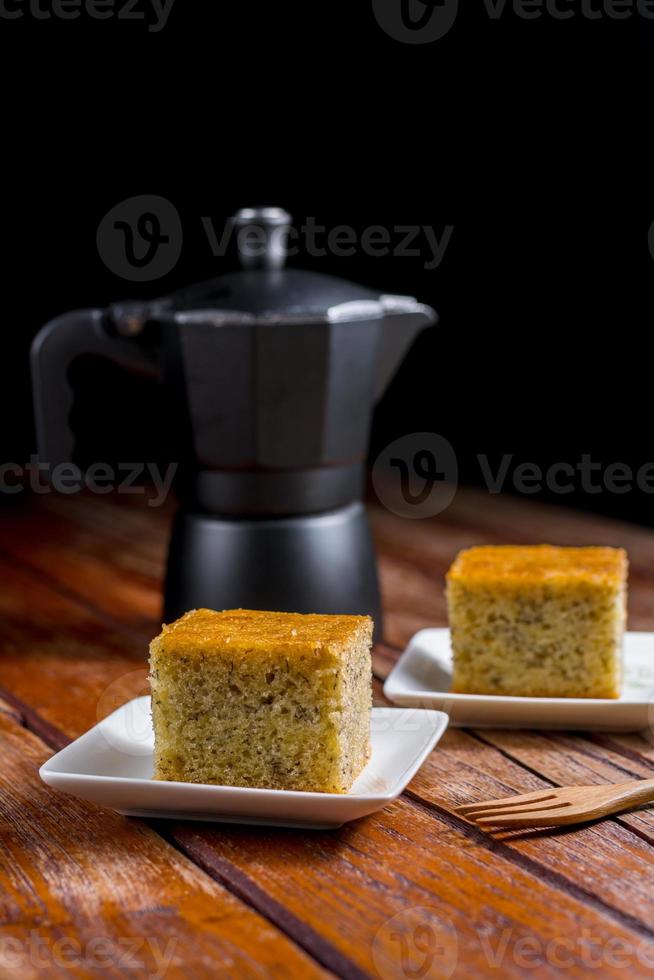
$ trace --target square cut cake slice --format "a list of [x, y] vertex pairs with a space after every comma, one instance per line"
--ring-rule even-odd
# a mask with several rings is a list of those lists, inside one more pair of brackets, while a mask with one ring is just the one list
[[364, 616], [338, 615], [308, 615], [242, 610], [215, 611], [204, 609], [190, 611], [168, 626], [151, 642], [150, 653], [155, 779], [252, 787], [345, 793], [368, 760], [370, 752], [370, 719], [372, 692], [371, 663], [372, 619]]
[[621, 549], [606, 547], [560, 547], [542, 546], [481, 546], [460, 552], [448, 572], [446, 591], [453, 657], [453, 692], [542, 697], [619, 698], [621, 691], [622, 643], [626, 617], [627, 554]]

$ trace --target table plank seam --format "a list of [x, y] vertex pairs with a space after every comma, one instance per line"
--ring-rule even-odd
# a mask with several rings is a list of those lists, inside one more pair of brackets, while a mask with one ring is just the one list
[[[633, 749], [629, 749], [618, 743], [613, 742], [609, 734], [604, 736], [600, 733], [571, 731], [566, 733], [578, 738], [580, 742], [590, 742], [602, 745], [623, 758], [627, 761], [646, 764], [654, 769], [652, 760]], [[550, 780], [537, 769], [533, 768], [523, 760], [515, 757], [483, 736], [483, 730], [478, 729], [464, 728], [466, 733], [494, 749], [512, 762], [534, 775], [554, 786], [558, 784]], [[643, 778], [640, 774], [635, 773], [626, 765], [620, 765], [613, 763], [614, 767], [625, 773], [630, 778]], [[373, 654], [373, 678], [383, 685], [386, 679], [385, 675], [375, 668]], [[556, 744], [556, 733], [538, 730], [542, 737]], [[399, 655], [402, 651], [385, 641], [380, 645]], [[591, 758], [595, 757], [593, 753], [580, 746], [578, 751]]]
[[5, 697], [2, 699], [8, 703], [0, 705], [0, 714], [4, 715], [11, 718], [23, 727], [25, 727], [23, 714], [12, 704], [9, 703], [9, 698]]
[[479, 827], [450, 812], [446, 807], [424, 798], [412, 790], [407, 788], [404, 795], [412, 804], [424, 811], [438, 817], [452, 829], [464, 834], [469, 840], [499, 855], [550, 886], [600, 913], [606, 914], [622, 926], [636, 931], [644, 937], [651, 939], [654, 935], [654, 928], [649, 928], [639, 919], [604, 901], [594, 893], [570, 881], [562, 875], [530, 857], [508, 846], [504, 841], [490, 835]]
[[[368, 980], [368, 976], [329, 943], [268, 895], [235, 865], [215, 854], [199, 840], [193, 845], [186, 837], [195, 838], [194, 832], [181, 830], [162, 831], [160, 821], [143, 820], [163, 839], [185, 855], [211, 877], [217, 879], [233, 894], [269, 921], [322, 966], [336, 975], [355, 980]], [[407, 802], [419, 808], [432, 819], [439, 819], [483, 848], [499, 855], [545, 883], [601, 913], [610, 915], [616, 922], [649, 938], [654, 937], [654, 932], [637, 919], [607, 903], [539, 862], [522, 854], [451, 812], [446, 808], [409, 789], [402, 794]], [[37, 712], [7, 691], [7, 700], [19, 710], [23, 707], [22, 720], [23, 726], [52, 747], [59, 749], [70, 742], [63, 732], [40, 717]], [[626, 830], [633, 833], [633, 828], [627, 825]], [[0, 698], [6, 693], [0, 687]]]
[[[1, 547], [0, 548], [0, 559], [16, 566], [44, 586], [91, 614], [105, 626], [139, 642], [148, 642], [149, 634], [123, 622], [89, 600], [77, 591], [67, 586], [28, 561]], [[157, 626], [153, 624], [155, 631]]]
[[[513, 756], [511, 752], [499, 746], [494, 742], [483, 737], [483, 731], [466, 729], [467, 734], [493, 749], [510, 761], [519, 765], [553, 787], [560, 787], [562, 784], [549, 778], [523, 760]], [[648, 844], [654, 846], [654, 831], [650, 835], [645, 829], [634, 827], [632, 823], [624, 819], [619, 813], [603, 819], [616, 823]], [[643, 778], [641, 774], [612, 762], [613, 766], [631, 779], [639, 779]], [[592, 758], [596, 758], [594, 754], [579, 746], [577, 750], [579, 754]], [[571, 734], [581, 741], [588, 741], [585, 736], [589, 733], [572, 732]], [[547, 735], [548, 739], [556, 743], [555, 733], [541, 733]], [[634, 809], [643, 809], [642, 805]]]
[[[194, 927], [200, 949], [209, 942], [213, 961], [224, 962], [227, 969], [239, 958], [257, 966], [246, 975], [261, 976], [262, 963], [252, 951], [252, 922], [256, 922], [256, 935], [276, 952], [263, 960], [277, 966], [283, 955], [292, 954], [293, 976], [324, 975], [323, 971], [296, 943], [170, 843], [145, 821], [129, 821], [90, 803], [83, 803], [64, 793], [54, 803], [44, 795], [53, 792], [39, 782], [38, 769], [48, 744], [11, 712], [4, 712], [2, 737], [10, 746], [7, 759], [13, 779], [2, 789], [3, 836], [8, 857], [3, 875], [3, 937], [15, 946], [16, 958], [25, 953], [34, 969], [28, 976], [89, 976], [100, 969], [102, 976], [161, 976], [160, 968], [191, 960], [196, 951], [195, 943], [189, 945], [188, 927]], [[107, 853], [100, 848], [97, 877], [92, 855], [95, 839], [106, 843], [121, 842], [123, 865], [114, 884], [111, 865], [102, 865]], [[138, 884], [134, 876], [125, 888], [126, 868], [139, 865], [146, 882], [144, 903], [131, 902]], [[207, 915], [206, 903], [198, 916], [193, 900], [186, 902], [191, 887], [206, 900], [218, 903], [215, 915]], [[70, 821], [73, 816], [96, 830], [72, 843]], [[99, 936], [108, 944], [101, 955], [104, 963], [95, 962], [90, 949]], [[7, 971], [0, 966], [0, 978], [22, 974], [23, 962], [10, 966], [6, 957]], [[64, 883], [77, 890], [83, 885], [84, 902], [74, 901]], [[57, 942], [71, 942], [71, 957], [57, 952]], [[165, 896], [166, 884], [177, 875], [177, 893]], [[115, 916], [111, 910], [119, 907], [118, 894], [127, 898], [126, 909]], [[15, 904], [11, 896], [21, 890], [27, 902]], [[26, 769], [11, 772], [11, 761], [24, 764]], [[224, 919], [238, 927], [237, 939], [230, 925], [217, 927]], [[206, 964], [207, 946], [197, 959]], [[91, 957], [88, 972], [85, 968], [87, 950]], [[108, 815], [110, 828], [103, 826]], [[165, 960], [160, 960], [166, 943]]]
[[[269, 922], [320, 965], [337, 976], [353, 980], [371, 980], [369, 976], [337, 949], [275, 900], [270, 897], [242, 872], [228, 861], [213, 854], [199, 842], [192, 847], [184, 841], [186, 834], [183, 828], [176, 832], [163, 830], [160, 821], [137, 818], [132, 819], [140, 819], [170, 846], [181, 853], [212, 879], [216, 880], [240, 901], [247, 905]], [[63, 732], [40, 717], [36, 711], [10, 692], [6, 691], [0, 685], [0, 697], [5, 699], [16, 712], [11, 714], [25, 730], [36, 736], [49, 747], [58, 751], [72, 741]], [[177, 832], [182, 839], [177, 840]]]
[[649, 766], [654, 770], [654, 764], [648, 756], [634, 748], [629, 748], [616, 743], [609, 733], [594, 732], [594, 733], [589, 732], [584, 734], [586, 739], [601, 747], [606, 748], [615, 753], [620, 754], [631, 761], [640, 764], [645, 764]]
[[39, 715], [38, 711], [16, 696], [4, 687], [0, 686], [0, 698], [7, 702], [14, 711], [13, 716], [23, 728], [37, 736], [50, 748], [59, 751], [70, 743], [70, 739], [61, 731]]
[[[111, 614], [97, 608], [93, 602], [79, 595], [76, 590], [61, 584], [46, 573], [33, 567], [30, 562], [20, 561], [22, 567], [51, 590], [55, 591], [78, 606], [91, 612], [94, 617], [105, 624], [108, 624], [125, 635], [138, 638], [139, 643], [143, 640], [145, 633], [133, 626], [128, 626], [115, 619]], [[33, 728], [37, 734], [48, 733], [48, 737], [43, 740], [52, 745], [53, 739], [63, 736], [33, 709], [29, 709], [30, 716], [27, 720], [26, 727]], [[537, 862], [533, 862], [534, 871], [532, 873], [539, 878], [549, 880], [550, 876], [558, 877], [557, 873], [543, 867]], [[545, 779], [539, 771], [530, 769], [522, 760], [511, 760], [524, 770], [536, 773], [540, 779], [551, 782]], [[416, 794], [414, 799], [426, 807], [427, 813], [432, 806], [437, 813], [439, 809], [429, 802], [424, 800]], [[573, 893], [576, 886], [563, 877], [565, 893]], [[523, 857], [513, 849], [507, 848], [511, 861], [515, 862], [518, 856]], [[616, 754], [628, 757], [626, 753], [621, 746], [615, 746]], [[605, 908], [611, 914], [615, 916], [615, 911], [611, 905], [604, 906], [600, 901], [600, 907]], [[589, 904], [588, 900], [589, 896], [581, 889], [584, 904]], [[398, 649], [389, 644], [384, 644], [389, 652], [394, 652]], [[647, 841], [631, 827], [625, 829]], [[484, 846], [489, 847], [489, 838], [485, 836]], [[496, 751], [501, 752], [496, 745], [492, 745]], [[638, 927], [642, 931], [643, 927], [641, 922]], [[64, 740], [61, 744], [66, 744], [68, 740]], [[533, 859], [525, 859], [531, 863]], [[12, 562], [17, 560], [12, 557]], [[11, 699], [18, 703], [17, 699]], [[405, 796], [410, 797], [410, 793]]]
[[371, 980], [370, 976], [311, 927], [258, 886], [246, 873], [218, 854], [191, 829], [176, 825], [169, 832], [157, 828], [161, 835], [207, 873], [282, 932], [326, 969], [335, 975], [350, 980]]
[[649, 832], [644, 828], [635, 825], [619, 816], [615, 818], [615, 819], [618, 824], [650, 846], [654, 846], [654, 834]]
[[[483, 730], [474, 730], [465, 728], [465, 733], [497, 752], [512, 763], [529, 772], [543, 782], [555, 788], [560, 784], [546, 776], [536, 768], [531, 766], [523, 760], [515, 757], [507, 750], [484, 737]], [[654, 835], [650, 835], [645, 829], [636, 827], [630, 821], [623, 819], [619, 814], [608, 819], [620, 826], [622, 830], [649, 845], [654, 847]], [[428, 808], [433, 807], [437, 812], [448, 814], [453, 826], [460, 826], [460, 820], [448, 810], [440, 807], [409, 788], [403, 795]], [[543, 868], [539, 877], [551, 882], [550, 876], [557, 874], [533, 859], [524, 859], [533, 862], [534, 867]], [[479, 828], [478, 832], [481, 836], [474, 835], [476, 841], [487, 844], [489, 840], [499, 843]], [[612, 763], [618, 769], [630, 778], [641, 778], [632, 769]], [[564, 890], [571, 895], [577, 886], [561, 875], [560, 877], [565, 884]], [[557, 733], [542, 733], [544, 737], [556, 744], [557, 740]], [[581, 754], [595, 759], [595, 754], [581, 746], [578, 750]], [[580, 741], [587, 741], [586, 737], [587, 733], [571, 733]], [[523, 857], [512, 848], [506, 848], [510, 860], [516, 855]], [[626, 759], [628, 754], [620, 752], [621, 746], [616, 744], [615, 751]], [[393, 646], [385, 643], [386, 649], [392, 652], [398, 652]], [[506, 786], [506, 795], [511, 795], [512, 787]], [[383, 680], [375, 670], [374, 677], [379, 681]], [[466, 829], [472, 826], [464, 821]], [[606, 908], [615, 909], [615, 907], [607, 904]], [[623, 914], [616, 910], [617, 915]], [[580, 894], [586, 894], [582, 889]]]
[[[571, 730], [565, 734], [578, 740], [582, 743], [577, 749], [580, 754], [596, 761], [598, 757], [596, 752], [591, 751], [590, 746], [595, 744], [591, 738], [588, 738], [589, 732]], [[641, 774], [633, 770], [627, 763], [632, 760], [624, 753], [619, 753], [625, 763], [619, 763], [611, 759], [611, 766], [631, 779], [638, 779], [642, 778]], [[554, 731], [548, 733], [548, 739], [556, 744], [561, 744], [563, 739], [563, 733]]]
[[[516, 757], [509, 750], [498, 745], [490, 739], [485, 737], [483, 730], [465, 728], [466, 733], [477, 740], [490, 747], [512, 762], [518, 764], [526, 770], [555, 787], [560, 787], [560, 783], [545, 776], [540, 771], [523, 760]], [[630, 779], [639, 779], [643, 777], [625, 766], [612, 762], [611, 765]], [[559, 740], [555, 732], [539, 731], [539, 735], [556, 745]], [[595, 754], [584, 748], [583, 744], [576, 749], [579, 754], [596, 760]], [[584, 732], [571, 732], [567, 733], [576, 738], [581, 742], [587, 741]]]

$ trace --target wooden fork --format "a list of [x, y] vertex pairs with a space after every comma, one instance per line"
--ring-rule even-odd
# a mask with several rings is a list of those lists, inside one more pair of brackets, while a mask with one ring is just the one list
[[654, 779], [642, 779], [618, 784], [565, 787], [546, 789], [526, 794], [457, 807], [456, 812], [481, 825], [495, 825], [507, 828], [521, 828], [565, 825], [590, 821], [629, 809], [637, 805], [654, 801]]

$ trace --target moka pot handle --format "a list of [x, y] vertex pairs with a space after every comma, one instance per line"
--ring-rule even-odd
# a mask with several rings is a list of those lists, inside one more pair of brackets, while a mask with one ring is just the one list
[[70, 312], [56, 318], [44, 326], [33, 341], [31, 349], [31, 367], [38, 452], [41, 461], [53, 466], [72, 460], [75, 438], [70, 423], [70, 415], [74, 399], [74, 393], [68, 375], [71, 364], [80, 355], [93, 354], [105, 357], [121, 367], [151, 377], [158, 376], [158, 360], [156, 351], [144, 344], [140, 336], [129, 337], [111, 333], [106, 311], [98, 309], [84, 309]]

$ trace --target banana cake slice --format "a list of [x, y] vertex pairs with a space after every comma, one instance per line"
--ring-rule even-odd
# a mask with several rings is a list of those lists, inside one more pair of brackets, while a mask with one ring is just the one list
[[201, 609], [191, 611], [163, 629], [150, 645], [150, 655], [155, 779], [237, 786], [346, 793], [370, 755], [371, 665], [372, 619], [364, 616], [338, 615], [309, 615], [243, 610], [216, 611]]
[[453, 691], [459, 693], [544, 697], [619, 698], [621, 691], [621, 654], [626, 615], [627, 554], [621, 549], [606, 547], [562, 547], [540, 546], [480, 546], [459, 552], [447, 575], [446, 591], [453, 657]]

